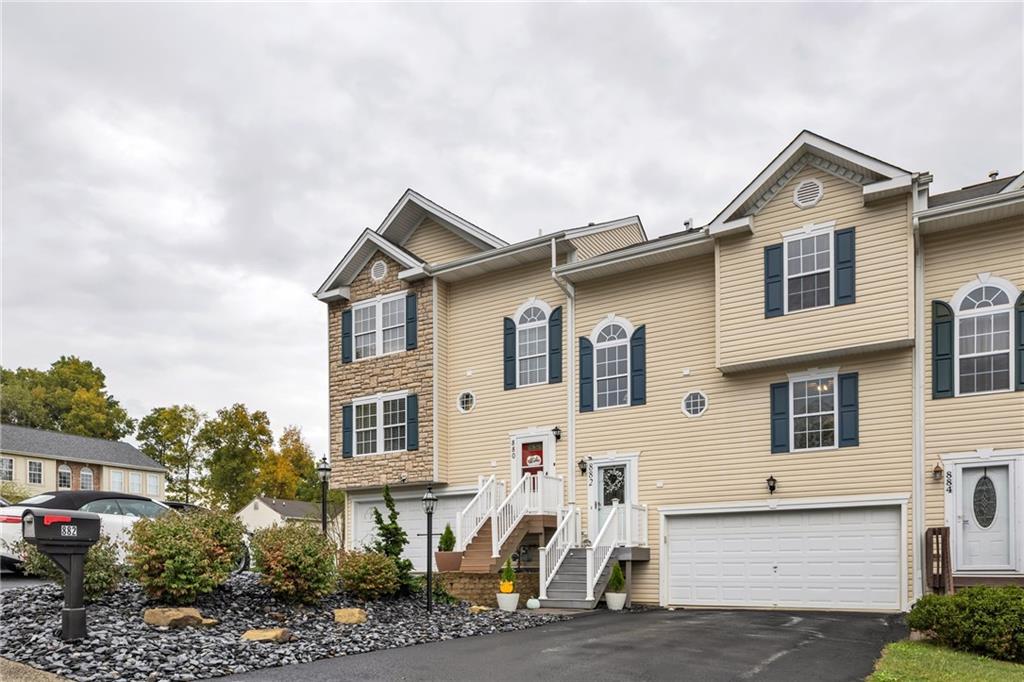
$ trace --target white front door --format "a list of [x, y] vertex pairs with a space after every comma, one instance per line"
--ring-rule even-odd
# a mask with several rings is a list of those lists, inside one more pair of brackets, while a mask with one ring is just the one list
[[1012, 492], [1010, 463], [987, 465], [961, 465], [960, 470], [960, 498], [958, 508], [958, 522], [959, 569], [964, 570], [1010, 569], [1013, 563], [1013, 524], [1015, 504]]

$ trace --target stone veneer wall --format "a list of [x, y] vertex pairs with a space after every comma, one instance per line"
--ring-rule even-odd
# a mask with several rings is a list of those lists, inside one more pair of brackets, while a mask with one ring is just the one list
[[[473, 604], [493, 607], [497, 607], [496, 594], [499, 588], [499, 573], [482, 573], [448, 572], [436, 575], [450, 595]], [[539, 596], [539, 573], [517, 573], [515, 589], [520, 595], [519, 607], [524, 609], [527, 599]]]
[[[376, 252], [351, 284], [351, 301], [330, 302], [328, 309], [330, 440], [332, 468], [331, 486], [344, 489], [431, 482], [433, 478], [433, 394], [432, 281], [428, 279], [409, 284], [396, 278], [403, 267], [384, 253]], [[419, 447], [418, 451], [342, 458], [342, 407], [354, 398], [405, 389], [419, 396]], [[415, 292], [417, 296], [417, 349], [346, 363], [341, 362], [341, 313], [355, 303], [396, 292]], [[374, 282], [369, 275], [370, 267], [379, 259], [388, 263], [388, 274], [380, 282]]]

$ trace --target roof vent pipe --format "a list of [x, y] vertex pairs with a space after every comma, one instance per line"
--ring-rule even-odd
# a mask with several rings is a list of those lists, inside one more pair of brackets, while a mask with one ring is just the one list
[[693, 220], [692, 218], [688, 218], [684, 220], [683, 224], [684, 230], [689, 230], [693, 229]]
[[989, 181], [993, 181], [997, 179], [999, 175], [999, 171], [997, 170], [993, 170], [988, 173]]

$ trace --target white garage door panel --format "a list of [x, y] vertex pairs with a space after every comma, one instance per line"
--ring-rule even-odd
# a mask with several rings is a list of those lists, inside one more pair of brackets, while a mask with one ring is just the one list
[[[409, 542], [402, 556], [411, 560], [416, 571], [425, 571], [427, 558], [426, 543], [426, 515], [422, 509], [421, 492], [417, 497], [396, 499], [396, 509], [399, 513], [398, 521], [406, 531]], [[387, 513], [381, 498], [369, 500], [354, 501], [353, 538], [352, 547], [359, 549], [373, 543], [376, 538], [373, 510], [376, 506], [386, 518]], [[446, 523], [451, 524], [454, 531], [456, 514], [464, 508], [472, 498], [473, 493], [453, 495], [440, 495], [436, 505], [433, 520], [434, 543], [436, 548], [437, 537], [444, 529]]]
[[901, 516], [899, 507], [875, 507], [667, 516], [668, 602], [673, 605], [791, 607], [896, 610], [900, 608], [901, 555]]

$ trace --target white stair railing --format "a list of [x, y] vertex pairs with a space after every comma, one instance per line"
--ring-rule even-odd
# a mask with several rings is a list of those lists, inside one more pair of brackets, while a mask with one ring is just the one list
[[477, 493], [463, 510], [459, 511], [456, 516], [456, 551], [465, 551], [467, 546], [477, 534], [485, 521], [491, 517], [499, 493], [495, 475], [491, 476], [482, 482]]
[[626, 525], [626, 535], [624, 544], [627, 546], [648, 546], [648, 506], [645, 504], [632, 504], [628, 506], [629, 514], [629, 519]]
[[619, 502], [615, 500], [608, 515], [592, 545], [587, 550], [587, 569], [586, 600], [593, 600], [597, 583], [615, 548], [619, 544], [620, 510]]
[[533, 488], [535, 498], [531, 505], [530, 513], [556, 515], [564, 508], [564, 481], [562, 477], [548, 474], [537, 474], [535, 478], [535, 484]]
[[520, 521], [530, 508], [536, 496], [535, 489], [535, 480], [533, 476], [526, 473], [512, 489], [504, 500], [492, 511], [492, 557], [500, 557], [500, 549]]
[[540, 588], [540, 599], [547, 599], [547, 589], [557, 572], [561, 564], [571, 549], [579, 544], [580, 538], [580, 515], [576, 507], [572, 506], [567, 512], [547, 545], [540, 549], [539, 558]]

